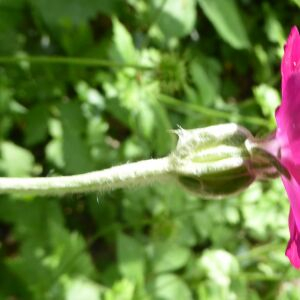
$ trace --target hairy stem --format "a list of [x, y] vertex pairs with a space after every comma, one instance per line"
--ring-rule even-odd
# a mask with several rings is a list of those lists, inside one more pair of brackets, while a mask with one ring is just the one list
[[151, 159], [122, 165], [103, 170], [78, 175], [68, 176], [29, 178], [0, 177], [0, 194], [9, 193], [44, 195], [57, 195], [69, 193], [100, 192], [100, 193], [119, 188], [124, 188], [132, 186], [146, 185], [156, 181], [161, 181], [171, 177], [171, 170], [169, 164], [169, 157], [157, 159]]

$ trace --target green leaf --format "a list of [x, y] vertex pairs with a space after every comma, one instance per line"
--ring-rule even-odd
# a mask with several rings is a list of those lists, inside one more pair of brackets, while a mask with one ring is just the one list
[[[300, 292], [300, 287], [296, 284], [291, 282], [287, 282], [285, 288], [279, 294], [277, 299], [275, 300], [298, 300]], [[299, 2], [299, 6], [300, 8], [300, 4]]]
[[1, 44], [0, 51], [1, 54], [9, 54], [18, 50], [20, 43], [20, 36], [18, 31], [18, 27], [22, 21], [22, 12], [24, 5], [25, 0], [14, 0], [16, 1], [1, 0], [0, 3], [0, 46]]
[[63, 150], [65, 165], [65, 170], [67, 173], [74, 174], [91, 171], [93, 169], [88, 147], [84, 142], [80, 136], [72, 131], [65, 129], [64, 132], [63, 146]]
[[11, 270], [10, 269], [7, 263], [1, 261], [0, 266], [0, 274], [1, 278], [0, 285], [0, 299], [9, 299], [11, 296], [13, 290], [14, 296], [18, 299], [28, 299], [30, 298], [30, 294], [28, 286], [21, 280], [21, 278]]
[[239, 12], [235, 0], [197, 0], [202, 9], [204, 13], [213, 25], [221, 37], [227, 42], [234, 48], [238, 49], [249, 48], [250, 44], [248, 37]]
[[89, 254], [86, 250], [87, 246], [84, 237], [78, 232], [70, 232], [67, 228], [51, 223], [51, 225], [49, 228], [49, 239], [53, 250], [44, 263], [46, 265], [54, 269], [57, 276], [62, 275], [67, 273], [71, 276], [77, 275], [86, 276], [90, 276], [95, 273], [95, 268], [92, 262], [91, 258]]
[[[277, 235], [284, 237], [286, 233], [286, 223], [288, 212], [288, 203], [284, 201], [279, 200], [284, 197], [284, 190], [279, 179], [272, 182], [272, 190], [264, 191], [262, 186], [258, 184], [252, 186], [244, 197], [244, 204], [242, 207], [242, 211], [244, 223], [244, 227], [248, 232], [249, 235], [257, 240], [267, 240], [274, 231]], [[266, 201], [258, 201], [263, 196]], [[272, 221], [276, 219], [276, 222]]]
[[144, 281], [145, 263], [145, 259], [144, 250], [142, 246], [138, 241], [131, 237], [121, 233], [117, 237], [117, 249], [118, 263], [119, 269], [122, 275], [131, 280], [135, 282], [140, 284]]
[[56, 40], [60, 42], [62, 48], [66, 51], [68, 55], [78, 56], [78, 55], [82, 56], [85, 51], [93, 47], [93, 41], [92, 30], [89, 21], [94, 18], [96, 18], [98, 13], [107, 13], [105, 14], [113, 13], [119, 10], [121, 6], [121, 0], [91, 0], [87, 1], [83, 0], [78, 0], [66, 1], [54, 0], [50, 2], [46, 0], [31, 0], [32, 9], [34, 12], [34, 16], [37, 22], [44, 24], [51, 30], [51, 37], [53, 36]]
[[156, 277], [149, 287], [149, 291], [152, 296], [151, 299], [156, 300], [191, 300], [192, 296], [191, 292], [186, 284], [179, 276], [172, 274], [164, 274]]
[[153, 9], [155, 15], [157, 15], [152, 18], [158, 17], [156, 23], [163, 33], [167, 38], [176, 37], [180, 38], [185, 36], [191, 33], [195, 25], [196, 17], [196, 6], [195, 0], [182, 1], [162, 0], [152, 0], [154, 8]]
[[190, 251], [186, 248], [175, 244], [169, 243], [161, 243], [154, 245], [154, 250], [152, 255], [153, 263], [153, 270], [158, 273], [161, 272], [171, 271], [179, 269], [185, 265], [190, 255]]
[[81, 108], [79, 104], [75, 102], [68, 102], [70, 103], [65, 103], [60, 105], [59, 107], [61, 115], [61, 119], [63, 127], [69, 131], [73, 131], [75, 133], [81, 134], [85, 129], [85, 120], [82, 113]]
[[[63, 223], [63, 216], [58, 203], [48, 198], [35, 198], [31, 201], [15, 201], [4, 198], [0, 205], [0, 218], [6, 222], [14, 224], [14, 232], [19, 241], [23, 241], [22, 245], [23, 249], [28, 249], [30, 253], [32, 248], [48, 246], [50, 235], [49, 229], [52, 223], [62, 227]], [[49, 239], [44, 239], [46, 234]]]
[[34, 145], [40, 142], [44, 141], [47, 135], [47, 123], [49, 115], [47, 108], [45, 105], [35, 105], [29, 112], [26, 116], [26, 127], [25, 136], [26, 144], [29, 145]]
[[148, 102], [147, 104], [145, 97], [139, 104], [137, 114], [137, 123], [138, 127], [137, 128], [141, 131], [142, 135], [146, 137], [148, 139], [152, 137], [153, 131], [155, 124], [157, 121], [155, 118], [154, 112], [151, 106]]
[[82, 236], [76, 232], [69, 232], [64, 226], [59, 204], [52, 199], [36, 198], [32, 201], [28, 202], [7, 201], [1, 205], [1, 210], [5, 209], [6, 213], [1, 218], [14, 223], [14, 232], [17, 238], [21, 243], [20, 255], [17, 260], [11, 260], [10, 267], [16, 274], [18, 274], [36, 295], [40, 295], [36, 299], [41, 298], [41, 295], [49, 295], [56, 290], [56, 296], [61, 277], [65, 280], [70, 277], [79, 276], [90, 276], [95, 272], [90, 257], [86, 251], [86, 243]]
[[0, 166], [0, 170], [2, 170], [7, 176], [12, 177], [24, 177], [29, 176], [32, 171], [34, 163], [34, 158], [32, 154], [27, 150], [11, 142], [4, 142], [0, 145], [1, 155]]
[[294, 3], [296, 5], [300, 8], [300, 0], [290, 0], [290, 2]]
[[132, 37], [124, 25], [116, 18], [114, 18], [113, 21], [113, 31], [114, 35], [113, 37], [114, 47], [113, 51], [114, 50], [111, 54], [115, 59], [121, 62], [128, 63], [135, 63], [137, 60], [137, 52], [136, 52]]
[[198, 93], [197, 94], [197, 99], [194, 99], [195, 102], [201, 104], [212, 105], [216, 103], [216, 99], [219, 95], [220, 83], [220, 75], [221, 69], [217, 61], [217, 60], [206, 57], [204, 57], [200, 60], [195, 60], [191, 63], [190, 68], [190, 72], [193, 80], [197, 88]]
[[274, 43], [278, 43], [281, 49], [284, 45], [286, 37], [284, 31], [282, 24], [281, 24], [279, 19], [276, 14], [270, 6], [266, 3], [265, 2], [264, 9], [264, 14], [266, 17], [265, 31], [269, 40]]
[[88, 20], [89, 19], [94, 17], [100, 11], [107, 13], [117, 10], [120, 2], [120, 0], [91, 0], [87, 1], [83, 0], [77, 0], [67, 1], [53, 0], [50, 2], [46, 0], [31, 0], [31, 5], [39, 12], [46, 23], [50, 25], [54, 25], [58, 24], [62, 22], [70, 22], [77, 25]]
[[63, 153], [62, 139], [52, 139], [47, 145], [45, 150], [47, 159], [50, 162], [56, 167], [59, 168], [63, 168], [65, 167], [65, 163]]
[[198, 267], [202, 268], [205, 272], [210, 280], [214, 281], [217, 285], [225, 287], [229, 286], [231, 282], [231, 278], [237, 276], [239, 273], [239, 265], [235, 257], [228, 252], [224, 250], [206, 250], [199, 261]]
[[261, 84], [261, 85], [254, 87], [253, 91], [255, 99], [260, 106], [265, 116], [271, 118], [275, 124], [274, 113], [276, 109], [280, 104], [280, 95], [278, 90], [270, 86], [265, 84]]
[[76, 90], [81, 101], [85, 102], [86, 103], [91, 107], [99, 109], [100, 111], [104, 109], [105, 105], [104, 99], [100, 92], [98, 90], [91, 87], [85, 81], [81, 81], [76, 85]]
[[127, 279], [122, 279], [121, 281], [117, 281], [113, 286], [112, 289], [107, 291], [104, 298], [106, 300], [130, 300], [134, 299], [134, 289], [135, 287], [133, 283]]
[[175, 135], [170, 134], [170, 131], [172, 127], [171, 123], [169, 119], [167, 111], [162, 107], [160, 103], [156, 102], [157, 103], [153, 102], [151, 106], [155, 117], [155, 121], [154, 132], [152, 136], [152, 139], [154, 143], [154, 150], [156, 151], [157, 155], [158, 156], [162, 156], [167, 154], [174, 148], [175, 144]]
[[100, 294], [100, 287], [94, 282], [85, 278], [80, 278], [81, 277], [72, 280], [68, 280], [65, 284], [66, 293], [65, 298], [67, 300], [99, 300]]
[[85, 131], [85, 121], [82, 112], [78, 103], [71, 103], [64, 104], [60, 106], [61, 118], [63, 130], [63, 151], [65, 164], [65, 168], [66, 172], [71, 173], [75, 173], [86, 172], [92, 170], [92, 164], [88, 146], [82, 136]]

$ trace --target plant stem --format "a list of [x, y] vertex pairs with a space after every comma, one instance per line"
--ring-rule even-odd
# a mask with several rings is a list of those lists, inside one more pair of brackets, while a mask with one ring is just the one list
[[38, 64], [67, 64], [81, 66], [101, 67], [118, 68], [132, 68], [141, 70], [150, 71], [154, 69], [154, 67], [134, 64], [123, 63], [119, 63], [112, 61], [93, 58], [75, 57], [53, 56], [30, 56], [25, 55], [21, 56], [0, 56], [0, 64], [13, 64], [22, 62], [26, 62]]
[[116, 189], [143, 185], [147, 185], [155, 181], [161, 181], [171, 177], [171, 170], [168, 157], [157, 159], [151, 159], [122, 165], [103, 170], [78, 175], [68, 176], [29, 178], [20, 178], [0, 177], [0, 194], [9, 193], [29, 194], [40, 195], [59, 195], [69, 193], [100, 192], [104, 192]]
[[237, 114], [230, 112], [222, 111], [206, 107], [200, 106], [199, 104], [195, 104], [184, 102], [170, 96], [161, 94], [158, 98], [158, 100], [167, 105], [177, 108], [182, 112], [185, 110], [189, 112], [193, 111], [213, 118], [218, 118], [227, 120], [231, 120], [235, 119], [235, 120], [254, 125], [262, 126], [268, 128], [270, 127], [269, 123], [265, 120], [261, 118], [257, 117], [245, 116]]

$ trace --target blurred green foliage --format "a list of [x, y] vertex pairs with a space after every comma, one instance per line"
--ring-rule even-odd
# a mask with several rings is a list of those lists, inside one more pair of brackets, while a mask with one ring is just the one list
[[[137, 160], [166, 155], [174, 148], [175, 138], [168, 130], [178, 127], [193, 128], [226, 122], [236, 122], [247, 127], [257, 136], [265, 135], [275, 129], [274, 110], [280, 100], [280, 60], [285, 39], [292, 25], [300, 23], [300, 1], [208, 0], [13, 0], [0, 0], [0, 176], [51, 176], [55, 174], [75, 174]], [[239, 196], [217, 202], [200, 199], [173, 185], [115, 191], [107, 194], [73, 195], [57, 198], [0, 196], [0, 299], [135, 300], [220, 300], [299, 299], [299, 275], [289, 264], [284, 252], [288, 237], [287, 217], [288, 203], [280, 180], [256, 183]]]

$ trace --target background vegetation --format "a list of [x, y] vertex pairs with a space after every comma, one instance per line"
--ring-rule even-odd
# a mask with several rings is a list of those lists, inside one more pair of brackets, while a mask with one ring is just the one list
[[[226, 122], [236, 122], [247, 127], [258, 137], [275, 129], [274, 111], [280, 100], [280, 63], [284, 42], [293, 24], [300, 24], [299, 11], [300, 1], [210, 0], [0, 0], [0, 176], [51, 176], [57, 174], [75, 174], [132, 161], [167, 155], [177, 141], [167, 130], [178, 127], [193, 128]], [[288, 202], [280, 180], [256, 183], [239, 196], [222, 201], [205, 201], [173, 185], [158, 185], [142, 189], [120, 190], [106, 194], [74, 195], [58, 198], [0, 196], [0, 299], [145, 300], [182, 300], [197, 299], [220, 300], [299, 299], [299, 273], [291, 267], [284, 253], [288, 237]]]

